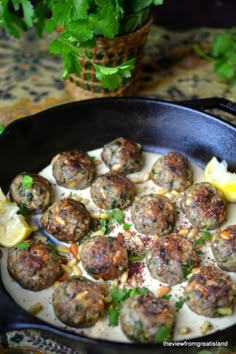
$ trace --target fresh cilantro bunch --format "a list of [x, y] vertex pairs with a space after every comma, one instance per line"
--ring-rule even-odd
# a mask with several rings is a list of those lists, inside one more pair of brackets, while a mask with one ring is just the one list
[[114, 67], [110, 66], [104, 67], [94, 62], [88, 50], [95, 46], [97, 36], [101, 36], [107, 38], [113, 38], [118, 35], [129, 32], [142, 25], [146, 18], [142, 16], [142, 11], [148, 8], [152, 5], [160, 5], [164, 0], [82, 0], [78, 1], [74, 0], [38, 0], [34, 7], [30, 0], [0, 0], [0, 26], [4, 27], [12, 35], [16, 37], [20, 37], [21, 32], [33, 27], [35, 28], [37, 34], [40, 36], [45, 32], [51, 33], [59, 27], [63, 29], [58, 35], [58, 37], [51, 42], [49, 48], [50, 52], [61, 56], [64, 66], [63, 78], [66, 79], [70, 73], [74, 73], [80, 75], [82, 68], [81, 63], [78, 57], [82, 57], [86, 59], [88, 63], [94, 67], [96, 71], [96, 78], [101, 81], [103, 86], [109, 90], [113, 90], [118, 88], [123, 78], [127, 78], [131, 76], [131, 71], [135, 66], [135, 58], [132, 58], [126, 62]]
[[196, 51], [205, 59], [214, 62], [214, 71], [220, 78], [231, 81], [236, 86], [236, 33], [232, 33], [228, 30], [218, 34], [214, 37], [210, 46], [209, 54], [205, 53], [199, 46], [195, 46]]

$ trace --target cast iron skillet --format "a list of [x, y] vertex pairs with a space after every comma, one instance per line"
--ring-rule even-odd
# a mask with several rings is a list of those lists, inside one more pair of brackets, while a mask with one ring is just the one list
[[[11, 123], [0, 137], [0, 159], [1, 163], [0, 184], [6, 194], [13, 177], [20, 171], [38, 171], [49, 163], [52, 157], [59, 152], [77, 147], [86, 150], [91, 150], [102, 146], [106, 143], [119, 136], [131, 138], [140, 143], [146, 151], [162, 153], [172, 150], [177, 150], [183, 153], [195, 163], [203, 167], [214, 156], [221, 160], [225, 159], [229, 164], [229, 169], [236, 170], [236, 127], [217, 117], [205, 113], [201, 110], [208, 108], [218, 108], [236, 115], [236, 104], [221, 98], [213, 98], [184, 102], [184, 106], [161, 100], [134, 98], [117, 98], [99, 99], [76, 102], [55, 107]], [[54, 338], [76, 350], [82, 350], [85, 354], [150, 353], [164, 353], [173, 352], [173, 348], [156, 345], [148, 345], [117, 343], [87, 338], [70, 333], [66, 333], [30, 315], [16, 304], [7, 293], [0, 280], [0, 334], [4, 335], [8, 331], [18, 329], [39, 329], [43, 335], [48, 335]], [[233, 344], [236, 325], [227, 329], [198, 339], [203, 342], [228, 340], [229, 344]], [[187, 353], [196, 352], [196, 347], [186, 347]], [[174, 347], [176, 353], [183, 353], [183, 347]]]

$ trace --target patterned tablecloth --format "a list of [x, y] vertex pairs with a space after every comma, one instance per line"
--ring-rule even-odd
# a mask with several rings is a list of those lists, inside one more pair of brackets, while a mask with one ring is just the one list
[[[212, 63], [201, 59], [193, 48], [193, 44], [203, 44], [208, 45], [212, 38], [220, 29], [199, 28], [194, 30], [172, 31], [157, 26], [153, 26], [150, 33], [146, 47], [142, 78], [141, 76], [139, 96], [154, 96], [161, 99], [177, 101], [201, 97], [220, 96], [236, 101], [236, 89], [229, 84], [219, 79], [213, 72]], [[62, 79], [62, 63], [58, 57], [48, 53], [48, 38], [38, 40], [32, 31], [19, 40], [9, 38], [0, 31], [0, 124], [7, 124], [17, 118], [26, 116], [49, 107], [74, 100], [65, 89], [64, 83]], [[231, 116], [226, 116], [230, 121], [236, 124], [236, 119]]]
[[[150, 33], [146, 47], [143, 69], [143, 73], [141, 78], [139, 96], [154, 96], [160, 99], [178, 101], [189, 99], [218, 96], [224, 97], [236, 102], [236, 89], [229, 84], [219, 79], [213, 72], [212, 63], [207, 62], [199, 57], [193, 48], [193, 44], [203, 44], [208, 45], [212, 38], [220, 29], [201, 28], [181, 31], [165, 29], [157, 26], [153, 26]], [[5, 34], [0, 32], [0, 123], [5, 125], [16, 119], [26, 116], [52, 106], [74, 100], [65, 89], [64, 83], [61, 78], [62, 72], [62, 63], [58, 57], [50, 55], [48, 51], [48, 38], [36, 39], [34, 33], [30, 32], [24, 37], [19, 40], [8, 38]], [[53, 354], [57, 353], [74, 354], [73, 350], [57, 342], [34, 331], [15, 332], [0, 337], [0, 353], [9, 353]], [[215, 113], [236, 125], [236, 117], [217, 111]], [[235, 353], [235, 350], [216, 348], [206, 353]]]

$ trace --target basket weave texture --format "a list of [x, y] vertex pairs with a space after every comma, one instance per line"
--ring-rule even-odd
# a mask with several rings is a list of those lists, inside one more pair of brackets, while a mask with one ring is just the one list
[[97, 80], [95, 70], [92, 64], [87, 61], [84, 57], [79, 57], [82, 67], [82, 71], [80, 75], [71, 74], [65, 83], [67, 91], [76, 99], [83, 99], [100, 97], [119, 96], [131, 96], [136, 94], [138, 90], [140, 76], [142, 68], [142, 61], [144, 53], [144, 49], [145, 45], [152, 21], [151, 18], [144, 26], [132, 33], [108, 39], [100, 37], [96, 39], [96, 46], [90, 50], [88, 52], [93, 61], [98, 65], [114, 67], [134, 58], [136, 58], [135, 67], [131, 73], [131, 78], [124, 78], [118, 89], [113, 91], [109, 91], [102, 86], [101, 82]]

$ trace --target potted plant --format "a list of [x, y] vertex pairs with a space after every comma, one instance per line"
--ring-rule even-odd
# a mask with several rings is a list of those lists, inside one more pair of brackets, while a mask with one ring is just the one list
[[33, 2], [29, 0], [2, 0], [0, 4], [0, 23], [12, 36], [19, 37], [23, 31], [33, 27], [38, 35], [42, 36], [45, 32], [56, 33], [56, 37], [51, 40], [49, 47], [50, 52], [61, 56], [64, 67], [63, 77], [66, 81], [67, 88], [76, 95], [80, 94], [81, 89], [87, 91], [90, 97], [109, 95], [119, 95], [134, 94], [140, 71], [144, 47], [150, 27], [150, 12], [151, 6], [163, 4], [163, 0], [81, 0], [77, 1], [63, 0], [41, 0]]

